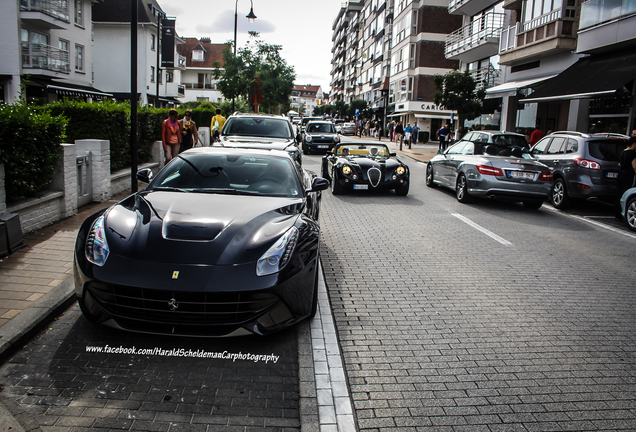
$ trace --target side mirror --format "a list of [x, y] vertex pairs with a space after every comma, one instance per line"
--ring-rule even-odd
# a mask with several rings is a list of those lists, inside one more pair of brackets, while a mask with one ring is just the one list
[[317, 177], [313, 179], [311, 187], [307, 192], [314, 192], [328, 189], [330, 185], [329, 181], [327, 179], [319, 177]]
[[393, 152], [394, 153], [390, 153], [390, 157], [396, 157], [397, 155], [397, 153]]
[[151, 169], [150, 168], [146, 168], [138, 171], [136, 175], [137, 179], [145, 183], [150, 183], [153, 177], [153, 173]]
[[440, 149], [438, 149], [437, 154], [444, 154], [444, 150]]

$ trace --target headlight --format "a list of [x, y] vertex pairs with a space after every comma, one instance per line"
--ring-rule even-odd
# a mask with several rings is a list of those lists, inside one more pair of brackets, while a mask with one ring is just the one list
[[399, 166], [396, 170], [396, 173], [399, 175], [403, 175], [405, 172], [406, 171], [404, 167], [403, 166]]
[[305, 137], [306, 142], [311, 142], [312, 140], [312, 136], [310, 135], [306, 135], [306, 139]]
[[257, 276], [264, 276], [275, 273], [283, 269], [290, 259], [298, 239], [298, 230], [296, 227], [292, 227], [282, 236], [278, 240], [270, 249], [261, 256], [257, 263]]
[[100, 267], [104, 265], [109, 255], [109, 249], [106, 237], [104, 225], [104, 215], [95, 220], [88, 234], [85, 246], [85, 255], [88, 261]]
[[342, 170], [342, 173], [346, 175], [349, 175], [352, 171], [351, 167], [347, 165], [344, 165], [341, 170]]
[[340, 138], [338, 136], [334, 136], [334, 143], [338, 143], [340, 142]]

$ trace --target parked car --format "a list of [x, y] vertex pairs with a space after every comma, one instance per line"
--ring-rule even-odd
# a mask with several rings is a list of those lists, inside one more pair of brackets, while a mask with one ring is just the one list
[[483, 144], [494, 144], [500, 146], [525, 148], [529, 148], [529, 145], [524, 134], [502, 131], [469, 131], [459, 140], [456, 142], [467, 141]]
[[551, 201], [555, 208], [566, 208], [571, 199], [578, 199], [612, 201], [617, 199], [618, 191], [617, 179], [619, 168], [619, 157], [626, 144], [628, 137], [620, 134], [589, 134], [567, 131], [553, 133], [545, 137], [535, 144], [530, 151], [531, 155], [548, 166], [553, 170], [554, 180], [553, 188], [551, 192]]
[[623, 217], [628, 226], [631, 231], [636, 231], [636, 187], [627, 190], [621, 197], [620, 202]]
[[341, 134], [342, 132], [342, 126], [345, 122], [345, 120], [343, 119], [335, 119], [333, 123], [337, 133]]
[[227, 119], [221, 132], [221, 139], [216, 145], [227, 147], [287, 150], [298, 163], [302, 163], [302, 155], [299, 148], [302, 141], [301, 135], [294, 133], [294, 127], [288, 119], [283, 117], [265, 114], [246, 113], [235, 113]]
[[483, 142], [474, 142], [462, 139], [444, 151], [440, 150], [428, 163], [426, 173], [426, 183], [430, 188], [440, 185], [453, 189], [459, 202], [466, 203], [471, 201], [473, 197], [492, 198], [517, 202], [522, 202], [525, 207], [537, 209], [549, 198], [553, 180], [552, 172], [547, 166], [535, 160], [520, 146], [491, 144]]
[[341, 134], [344, 135], [354, 135], [355, 133], [355, 124], [350, 122], [346, 123], [344, 123], [341, 128]]
[[408, 166], [396, 157], [396, 153], [391, 153], [386, 145], [374, 143], [343, 143], [338, 145], [322, 159], [321, 175], [325, 178], [330, 180], [332, 193], [336, 195], [349, 191], [387, 189], [394, 189], [397, 195], [404, 196], [408, 194], [410, 182], [410, 172]]
[[334, 146], [340, 142], [340, 138], [335, 129], [335, 125], [328, 121], [312, 121], [307, 124], [305, 132], [303, 136], [302, 149], [304, 154], [308, 154], [312, 152], [320, 151], [325, 152], [333, 149]]
[[328, 181], [306, 171], [284, 151], [211, 147], [190, 149], [171, 161], [152, 180], [149, 168], [137, 173], [139, 180], [150, 183], [146, 188], [118, 203], [89, 217], [81, 225], [76, 240], [74, 269], [75, 291], [82, 312], [89, 321], [131, 331], [172, 335], [229, 336], [272, 333], [314, 315], [316, 310], [320, 229], [318, 222], [321, 191], [329, 187]]

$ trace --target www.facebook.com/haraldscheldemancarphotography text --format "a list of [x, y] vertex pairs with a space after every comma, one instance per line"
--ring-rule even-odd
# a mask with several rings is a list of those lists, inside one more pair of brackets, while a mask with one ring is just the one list
[[86, 346], [86, 352], [90, 353], [113, 354], [143, 355], [173, 357], [184, 357], [231, 360], [234, 362], [238, 360], [245, 361], [270, 363], [277, 363], [280, 357], [274, 354], [258, 354], [238, 352], [218, 351], [207, 351], [200, 349], [195, 350], [182, 348], [165, 349], [157, 347], [151, 348], [147, 348], [125, 347], [121, 346], [115, 347], [107, 345], [103, 346]]

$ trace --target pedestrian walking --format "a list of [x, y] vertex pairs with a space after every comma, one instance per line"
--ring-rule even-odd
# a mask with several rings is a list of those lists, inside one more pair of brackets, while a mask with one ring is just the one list
[[402, 122], [398, 120], [396, 125], [395, 132], [395, 137], [396, 143], [397, 145], [399, 141], [400, 149], [402, 148], [404, 133], [404, 129], [402, 125]]
[[620, 221], [623, 220], [621, 213], [620, 199], [626, 190], [634, 186], [636, 182], [636, 136], [631, 136], [627, 142], [627, 147], [622, 152], [619, 157], [620, 164], [617, 181], [619, 192], [616, 199], [615, 206], [615, 219]]
[[211, 129], [213, 134], [212, 139], [214, 143], [220, 141], [220, 133], [226, 120], [226, 119], [221, 113], [221, 109], [217, 107], [216, 111], [216, 115], [211, 119]]
[[407, 123], [407, 125], [404, 129], [404, 139], [407, 145], [408, 143], [409, 147], [411, 149], [410, 144], [411, 146], [410, 141], [412, 130], [410, 123]]
[[419, 127], [416, 120], [412, 128], [412, 143], [415, 144], [417, 143], [419, 132]]
[[439, 150], [445, 150], [446, 148], [446, 140], [448, 135], [450, 131], [449, 128], [449, 124], [446, 124], [439, 129], [437, 133], [439, 140]]
[[535, 144], [545, 136], [545, 134], [540, 130], [539, 126], [541, 125], [537, 121], [535, 129], [532, 133], [530, 137], [530, 145], [532, 146]]
[[168, 118], [163, 121], [162, 126], [162, 131], [161, 131], [166, 163], [172, 160], [179, 152], [182, 139], [181, 123], [177, 120], [178, 114], [177, 109], [170, 109]]
[[196, 124], [191, 118], [192, 116], [192, 110], [186, 110], [184, 117], [181, 121], [180, 119], [182, 134], [182, 139], [179, 152], [180, 153], [193, 147], [197, 144], [198, 140], [198, 134]]

